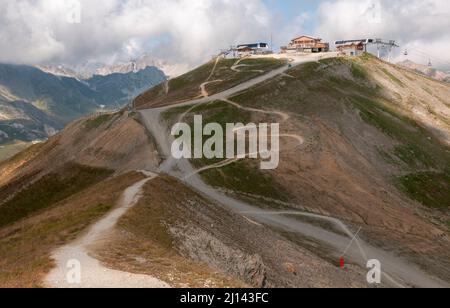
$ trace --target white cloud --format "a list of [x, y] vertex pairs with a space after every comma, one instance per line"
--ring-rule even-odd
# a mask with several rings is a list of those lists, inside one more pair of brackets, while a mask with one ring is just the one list
[[[0, 0], [0, 62], [8, 62], [32, 64], [49, 62], [71, 64], [79, 64], [87, 61], [109, 63], [119, 60], [127, 60], [149, 51], [156, 58], [186, 64], [191, 67], [208, 59], [220, 49], [242, 42], [269, 41], [272, 32], [276, 46], [284, 45], [293, 37], [304, 33], [305, 25], [317, 24], [314, 34], [330, 41], [349, 38], [379, 37], [398, 40], [403, 49], [410, 49], [411, 58], [419, 62], [429, 62], [421, 53], [414, 52], [412, 47], [436, 58], [430, 59], [437, 65], [444, 66], [447, 61], [450, 65], [450, 0], [328, 0], [321, 3], [317, 12], [298, 12], [298, 17], [290, 21], [282, 20], [276, 11], [266, 6], [268, 2], [263, 0], [74, 0]], [[78, 1], [81, 5], [81, 16], [74, 10]]]
[[0, 45], [8, 47], [0, 49], [0, 62], [34, 63], [56, 61], [74, 63], [88, 59], [96, 61], [109, 62], [120, 58], [127, 59], [150, 49], [156, 56], [193, 64], [200, 63], [223, 48], [243, 41], [266, 40], [270, 37], [271, 14], [261, 0], [105, 0], [101, 1], [81, 0], [81, 15], [80, 23], [76, 23], [77, 15], [71, 9], [75, 0], [0, 0]]
[[281, 44], [284, 46], [294, 38], [298, 37], [300, 35], [304, 34], [311, 35], [311, 33], [304, 33], [305, 24], [312, 21], [314, 18], [310, 12], [303, 12], [295, 18], [287, 23], [281, 30], [277, 35], [280, 40], [281, 38]]
[[361, 38], [380, 38], [396, 40], [402, 47], [397, 52], [397, 61], [406, 58], [401, 54], [408, 49], [409, 58], [422, 63], [427, 63], [430, 57], [436, 66], [450, 68], [450, 1], [446, 0], [335, 0], [322, 3], [319, 9], [317, 18], [321, 21], [315, 32], [330, 40]]

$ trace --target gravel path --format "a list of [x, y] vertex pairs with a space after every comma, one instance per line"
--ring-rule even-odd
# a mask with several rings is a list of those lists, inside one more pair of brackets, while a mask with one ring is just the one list
[[[243, 215], [248, 220], [253, 223], [271, 226], [302, 235], [319, 241], [335, 249], [336, 253], [342, 252], [348, 245], [353, 235], [344, 223], [337, 219], [298, 211], [292, 212], [276, 212], [264, 211], [242, 201], [230, 197], [207, 185], [199, 176], [199, 170], [194, 169], [188, 160], [174, 160], [170, 153], [170, 146], [173, 140], [168, 134], [166, 125], [161, 118], [161, 114], [174, 107], [187, 106], [194, 106], [207, 103], [217, 100], [221, 100], [234, 105], [239, 105], [229, 100], [229, 97], [276, 76], [285, 74], [290, 67], [286, 66], [272, 71], [266, 74], [243, 83], [235, 87], [208, 97], [193, 100], [172, 106], [168, 106], [140, 111], [147, 128], [157, 142], [160, 152], [166, 159], [160, 167], [159, 172], [166, 173], [182, 180], [185, 184], [211, 199]], [[447, 283], [429, 275], [405, 260], [382, 249], [370, 245], [357, 238], [356, 244], [348, 249], [347, 256], [354, 262], [365, 268], [368, 257], [380, 260], [383, 266], [383, 278], [388, 281], [390, 286], [401, 287], [448, 287]], [[343, 236], [314, 225], [301, 222], [293, 217], [298, 215], [311, 217], [330, 222], [342, 229], [348, 236]], [[311, 55], [293, 59], [291, 63], [292, 67], [305, 63], [319, 60], [318, 56]], [[230, 160], [204, 168], [220, 168], [237, 160]], [[296, 135], [284, 135], [290, 137], [303, 141], [303, 137]], [[283, 120], [289, 118], [289, 114], [280, 113], [278, 114]], [[258, 110], [253, 112], [273, 113], [272, 111]], [[331, 53], [321, 59], [337, 56]], [[182, 114], [181, 119], [186, 115]]]
[[[141, 171], [148, 177], [125, 190], [120, 205], [93, 226], [88, 233], [74, 242], [55, 251], [52, 256], [56, 263], [56, 266], [45, 279], [45, 285], [49, 287], [58, 288], [165, 288], [169, 287], [169, 285], [151, 276], [134, 274], [110, 269], [106, 267], [97, 260], [89, 255], [89, 248], [107, 238], [111, 231], [117, 223], [120, 218], [132, 207], [136, 204], [139, 199], [142, 188], [147, 182], [157, 177], [157, 175], [149, 172]], [[75, 282], [70, 279], [74, 277], [72, 270], [74, 265], [80, 265], [80, 280]]]

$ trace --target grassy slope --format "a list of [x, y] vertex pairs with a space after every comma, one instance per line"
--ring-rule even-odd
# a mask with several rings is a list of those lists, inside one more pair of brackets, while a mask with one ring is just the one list
[[[45, 147], [45, 143], [39, 143], [34, 145], [33, 145], [18, 153], [12, 157], [4, 161], [0, 162], [0, 170], [3, 174], [1, 175], [7, 175], [0, 178], [0, 188], [6, 184], [11, 181], [11, 175], [13, 174], [26, 164], [34, 159], [42, 153], [42, 149]], [[0, 191], [0, 196], [2, 195]]]
[[[394, 167], [402, 170], [391, 182], [411, 198], [433, 208], [448, 209], [450, 202], [450, 154], [449, 149], [435, 138], [430, 138], [430, 132], [398, 109], [383, 94], [383, 88], [372, 81], [371, 72], [367, 70], [366, 62], [374, 63], [375, 59], [368, 55], [356, 60], [340, 58], [323, 60], [318, 63], [307, 63], [291, 70], [289, 74], [295, 78], [281, 77], [257, 86], [232, 98], [236, 102], [253, 108], [283, 110], [302, 117], [311, 118], [317, 117], [321, 118], [332, 117], [341, 113], [343, 108], [358, 109], [360, 120], [376, 128], [397, 145], [393, 148], [378, 148], [380, 157]], [[219, 170], [205, 172], [203, 176], [211, 185], [278, 198], [286, 194], [279, 187], [275, 188], [281, 192], [276, 194], [264, 184], [273, 184], [273, 180], [266, 182], [268, 173], [264, 176], [247, 163], [242, 162]], [[248, 123], [252, 115], [225, 104], [216, 102], [205, 106], [197, 107], [190, 115], [203, 113], [205, 122], [231, 123], [238, 122]], [[404, 88], [406, 84], [383, 67], [381, 71], [393, 83], [400, 87]], [[173, 122], [178, 114], [185, 111], [187, 107], [170, 109], [165, 115], [166, 120]], [[218, 161], [197, 160], [192, 162], [198, 167], [209, 165]]]
[[52, 173], [47, 175], [33, 183], [19, 192], [10, 199], [4, 203], [0, 204], [0, 228], [12, 224], [37, 212], [43, 210], [72, 195], [83, 190], [88, 187], [97, 183], [112, 174], [112, 171], [103, 169], [87, 167], [74, 164], [69, 164], [57, 173]]
[[0, 162], [10, 159], [10, 158], [24, 150], [32, 144], [28, 142], [17, 141], [1, 146], [0, 147]]
[[71, 124], [59, 134], [51, 138], [46, 142], [35, 145], [6, 161], [0, 163], [0, 187], [18, 178], [29, 177], [28, 173], [41, 172], [45, 174], [67, 162], [74, 162], [84, 165], [95, 166], [114, 170], [118, 172], [138, 170], [158, 165], [158, 159], [154, 150], [154, 144], [147, 134], [145, 127], [136, 119], [136, 115], [123, 112], [112, 114], [105, 114], [94, 117], [83, 118]]
[[[385, 65], [368, 56], [357, 59], [332, 59], [314, 63], [308, 63], [292, 69], [288, 72], [290, 76], [280, 76], [230, 98], [241, 105], [260, 109], [285, 111], [291, 115], [291, 120], [281, 127], [306, 137], [307, 143], [298, 155], [289, 154], [290, 161], [281, 161], [281, 171], [263, 172], [255, 162], [245, 161], [217, 170], [202, 173], [203, 179], [216, 187], [237, 192], [238, 196], [256, 205], [265, 207], [286, 208], [287, 204], [281, 201], [300, 203], [306, 211], [316, 211], [316, 207], [325, 210], [324, 214], [340, 217], [348, 217], [349, 221], [363, 219], [357, 224], [366, 223], [367, 235], [380, 246], [393, 244], [391, 249], [413, 251], [411, 260], [444, 279], [448, 279], [447, 262], [448, 250], [442, 234], [437, 238], [434, 226], [441, 230], [450, 230], [448, 223], [450, 199], [449, 169], [450, 165], [450, 149], [444, 145], [427, 130], [398, 107], [399, 102], [389, 99], [396, 96], [388, 95], [386, 88], [374, 80], [374, 68], [380, 70], [379, 75], [398, 89], [409, 90], [412, 85], [405, 82], [402, 76], [403, 72], [390, 67], [391, 74], [403, 82], [403, 87], [378, 68]], [[232, 107], [214, 103], [195, 109], [193, 113], [205, 115], [205, 121], [211, 120], [221, 122], [245, 122], [249, 120], [258, 123], [257, 113], [247, 114]], [[315, 165], [325, 162], [322, 155], [329, 155], [342, 169], [328, 171], [327, 164], [322, 167]], [[176, 120], [175, 114], [184, 111], [179, 108], [166, 112], [166, 121]], [[377, 193], [378, 185], [370, 187], [373, 177], [384, 187], [382, 193]], [[363, 169], [368, 165], [378, 173], [374, 176]], [[193, 163], [199, 167], [208, 163], [201, 160]], [[415, 82], [415, 76], [405, 75], [405, 79]], [[413, 200], [424, 205], [422, 209], [416, 208]], [[402, 206], [407, 207], [406, 212], [402, 217]], [[409, 212], [408, 202], [414, 210]], [[358, 160], [355, 165], [351, 165], [353, 160]], [[348, 148], [340, 149], [345, 143]], [[430, 232], [422, 238], [423, 232]], [[427, 86], [433, 89], [433, 83]], [[361, 184], [358, 177], [364, 179]], [[384, 189], [392, 193], [386, 194]]]
[[202, 207], [208, 207], [208, 202], [176, 180], [168, 177], [159, 177], [145, 185], [143, 196], [136, 205], [121, 218], [118, 224], [118, 237], [106, 245], [107, 249], [100, 249], [98, 258], [113, 267], [129, 271], [148, 274], [170, 283], [174, 287], [245, 287], [244, 283], [236, 279], [231, 278], [210, 268], [206, 264], [189, 260], [176, 249], [178, 244], [168, 228], [181, 219], [187, 224], [194, 223], [179, 209], [185, 206], [191, 211], [194, 203]]
[[[55, 249], [75, 239], [92, 223], [96, 221], [114, 206], [124, 189], [144, 177], [134, 172], [110, 179], [113, 170], [103, 168], [115, 168], [116, 162], [110, 163], [115, 157], [132, 151], [132, 155], [128, 155], [119, 168], [135, 160], [144, 161], [154, 153], [150, 150], [144, 152], [147, 137], [144, 129], [137, 125], [133, 119], [116, 114], [89, 118], [75, 123], [47, 142], [34, 145], [0, 164], [0, 201], [0, 287], [31, 287], [40, 286], [42, 278], [52, 265], [49, 254]], [[109, 167], [99, 168], [89, 167], [93, 155]], [[94, 154], [86, 157], [85, 151], [94, 146]], [[65, 150], [71, 150], [75, 156], [66, 155]], [[103, 149], [106, 153], [97, 154], [96, 149]], [[72, 163], [77, 158], [80, 164]], [[140, 168], [131, 166], [131, 170]]]
[[[288, 72], [296, 79], [284, 78], [282, 87], [279, 82], [269, 82], [261, 86], [256, 87], [231, 99], [242, 104], [253, 107], [264, 108], [273, 107], [296, 114], [309, 117], [323, 117], [335, 113], [339, 114], [343, 107], [358, 108], [362, 120], [378, 129], [384, 134], [395, 141], [398, 145], [392, 150], [383, 149], [383, 157], [387, 162], [403, 169], [403, 174], [398, 176], [394, 181], [411, 198], [431, 207], [448, 209], [450, 202], [450, 182], [445, 180], [450, 176], [450, 154], [449, 149], [434, 138], [430, 138], [430, 132], [408, 117], [399, 112], [382, 94], [383, 89], [370, 83], [370, 74], [361, 62], [348, 59], [332, 59], [321, 61], [321, 63], [309, 63]], [[351, 72], [351, 76], [341, 76], [342, 66]], [[429, 191], [430, 187], [435, 187], [435, 191]], [[364, 61], [376, 61], [369, 58]], [[433, 193], [439, 189], [441, 193]]]
[[[286, 201], [288, 197], [286, 190], [275, 182], [270, 173], [260, 171], [257, 165], [258, 161], [244, 160], [219, 169], [205, 171], [201, 174], [204, 180], [212, 186], [222, 188], [242, 194], [262, 196], [261, 197]], [[194, 115], [203, 115], [203, 123], [219, 123], [223, 128], [225, 133], [227, 123], [241, 122], [245, 125], [253, 121], [253, 116], [250, 112], [241, 110], [224, 102], [217, 101], [210, 104], [197, 106], [188, 114], [184, 120], [191, 125], [193, 132], [193, 119]], [[186, 110], [183, 108], [175, 108], [166, 112], [163, 116], [168, 122], [170, 126], [178, 119], [179, 114]], [[208, 159], [204, 158], [191, 160], [192, 164], [198, 169], [223, 161], [220, 159]]]
[[117, 114], [104, 114], [106, 115], [101, 115], [87, 120], [85, 124], [85, 127], [88, 131], [91, 130], [99, 128], [100, 126], [108, 122], [117, 116], [115, 115]]
[[[79, 188], [82, 183], [78, 183], [79, 190], [71, 194], [65, 193], [67, 197], [60, 201], [54, 201], [61, 198], [56, 198], [48, 207], [19, 222], [7, 227], [0, 228], [0, 287], [40, 287], [44, 276], [53, 265], [50, 255], [53, 250], [74, 240], [91, 224], [107, 213], [118, 201], [123, 191], [132, 184], [142, 179], [142, 175], [135, 173], [130, 173], [119, 177], [100, 182], [96, 184], [92, 183], [89, 187]], [[70, 182], [60, 182], [65, 188]], [[86, 175], [86, 170], [80, 172]], [[34, 188], [42, 185], [37, 184]], [[60, 192], [55, 194], [61, 196]]]
[[[166, 94], [166, 86], [162, 84], [142, 94], [136, 98], [135, 103], [138, 108], [143, 108], [151, 106], [158, 106], [168, 104], [172, 104], [178, 102], [196, 98], [200, 95], [200, 85], [207, 80], [211, 73], [215, 63], [212, 61], [199, 67], [188, 73], [169, 81], [169, 93]], [[243, 67], [239, 69], [243, 72], [235, 72], [230, 69], [237, 60], [235, 59], [221, 59], [209, 81], [222, 80], [222, 82], [212, 83], [207, 86], [209, 94], [214, 94], [233, 87], [239, 84], [263, 74], [252, 70], [261, 70], [266, 72], [282, 66], [286, 63], [280, 60], [272, 59], [251, 59], [243, 61], [241, 64], [252, 65], [248, 67]]]

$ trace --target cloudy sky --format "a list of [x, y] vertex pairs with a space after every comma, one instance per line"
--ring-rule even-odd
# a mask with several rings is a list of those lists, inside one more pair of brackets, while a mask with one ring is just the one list
[[330, 41], [341, 39], [376, 37], [396, 40], [402, 47], [398, 50], [396, 60], [404, 60], [404, 50], [408, 50], [410, 59], [426, 64], [430, 59], [435, 66], [450, 69], [450, 1], [445, 0], [239, 0], [87, 0], [0, 0], [0, 62], [35, 64], [47, 63], [70, 64], [93, 62], [111, 63], [130, 59], [148, 52], [156, 58], [194, 66], [208, 59], [220, 49], [243, 42], [270, 41], [272, 33], [275, 46], [285, 45], [291, 38], [301, 34], [316, 35]]

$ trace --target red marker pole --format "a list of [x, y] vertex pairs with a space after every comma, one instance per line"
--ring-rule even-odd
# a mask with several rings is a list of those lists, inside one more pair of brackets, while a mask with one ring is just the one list
[[345, 265], [345, 261], [343, 257], [341, 257], [340, 260], [340, 268], [344, 269]]

